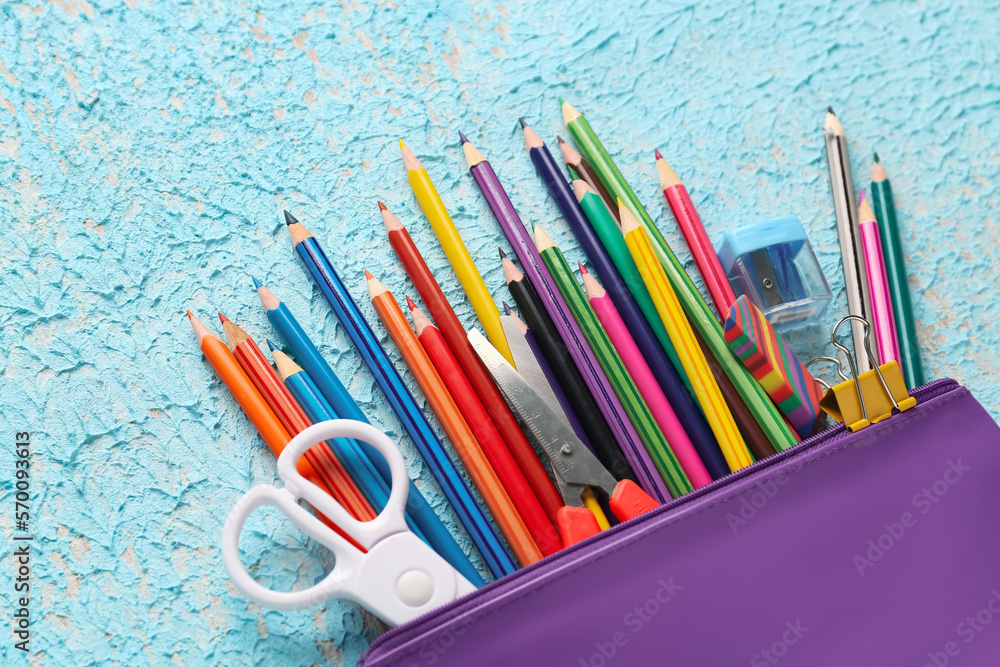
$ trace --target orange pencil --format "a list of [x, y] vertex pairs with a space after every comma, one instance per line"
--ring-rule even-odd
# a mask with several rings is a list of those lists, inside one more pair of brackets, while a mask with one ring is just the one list
[[[196, 335], [201, 350], [248, 418], [276, 457], [280, 456], [291, 437], [254, 386], [224, 342], [210, 332], [208, 328], [188, 310], [187, 315]], [[322, 482], [311, 465], [303, 457], [296, 462], [297, 472], [329, 494], [329, 490]], [[358, 548], [365, 551], [361, 546], [329, 519], [317, 511], [317, 516]]]
[[[254, 340], [240, 327], [219, 313], [227, 343], [241, 366], [288, 433], [294, 436], [312, 424], [300, 406], [282, 382]], [[318, 443], [305, 452], [304, 457], [313, 468], [333, 497], [358, 520], [367, 522], [377, 515], [327, 443]]]
[[525, 566], [542, 559], [542, 554], [482, 450], [469, 426], [417, 338], [394, 297], [385, 286], [366, 271], [369, 293], [373, 305], [439, 421], [520, 564]]

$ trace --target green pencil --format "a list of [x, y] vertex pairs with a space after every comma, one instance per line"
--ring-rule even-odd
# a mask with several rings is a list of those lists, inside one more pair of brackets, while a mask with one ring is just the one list
[[561, 251], [539, 225], [534, 227], [535, 244], [542, 259], [594, 353], [599, 363], [657, 469], [674, 498], [694, 490], [692, 484], [681, 466], [649, 408], [599, 320], [582, 288], [575, 278]]
[[691, 280], [642, 205], [586, 120], [574, 107], [560, 99], [564, 121], [578, 147], [612, 195], [621, 199], [648, 230], [657, 256], [692, 326], [701, 336], [776, 451], [783, 451], [797, 444], [797, 439], [761, 386], [729, 350], [725, 342], [721, 325]]
[[908, 388], [913, 389], [925, 383], [912, 309], [904, 257], [899, 231], [890, 181], [877, 153], [875, 153], [871, 184], [871, 201], [879, 227], [900, 351], [904, 375]]
[[577, 199], [588, 220], [614, 264], [655, 335], [697, 405], [697, 401], [689, 379], [662, 322], [617, 224], [611, 216], [599, 195], [582, 180], [574, 180], [572, 184]]

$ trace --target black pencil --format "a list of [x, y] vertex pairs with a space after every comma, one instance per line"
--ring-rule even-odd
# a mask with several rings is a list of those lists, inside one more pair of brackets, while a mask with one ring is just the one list
[[636, 479], [632, 470], [620, 449], [616, 445], [616, 441], [598, 406], [589, 392], [583, 378], [559, 335], [555, 326], [534, 290], [523, 274], [500, 249], [500, 254], [507, 287], [518, 308], [525, 323], [532, 333], [543, 355], [551, 368], [590, 442], [598, 459], [616, 479]]

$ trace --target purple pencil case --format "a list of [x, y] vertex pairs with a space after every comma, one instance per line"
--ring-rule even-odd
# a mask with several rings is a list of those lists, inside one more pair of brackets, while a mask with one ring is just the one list
[[967, 389], [952, 380], [938, 380], [913, 391], [916, 407], [850, 435], [841, 424], [785, 451], [535, 564], [379, 637], [359, 664], [366, 666], [568, 665], [575, 667], [645, 666], [804, 665], [811, 667], [858, 665], [933, 667], [1000, 664], [1000, 484], [1000, 429]]

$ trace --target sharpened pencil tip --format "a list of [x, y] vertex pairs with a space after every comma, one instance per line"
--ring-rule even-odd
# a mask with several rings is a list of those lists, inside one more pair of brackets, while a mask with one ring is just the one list
[[286, 224], [289, 226], [298, 223], [299, 221], [286, 210], [283, 211]]
[[833, 114], [831, 115], [837, 116], [832, 108], [832, 106], [828, 106], [828, 113]]
[[560, 105], [561, 106], [565, 104], [565, 100], [560, 95], [558, 98], [558, 101]]
[[280, 349], [271, 339], [267, 338], [266, 342], [270, 351], [272, 352], [276, 351]]
[[374, 277], [366, 268], [364, 271], [366, 278], [366, 280], [370, 280], [374, 279]]
[[401, 138], [398, 140], [399, 146], [401, 150], [406, 149], [406, 145], [404, 141]]
[[468, 138], [460, 131], [459, 130], [460, 142], [462, 144], [470, 143], [469, 142]]
[[589, 273], [581, 261], [578, 261], [578, 266], [581, 273], [581, 274], [585, 274], [584, 275]]
[[190, 320], [193, 318], [193, 314], [190, 310], [186, 310], [186, 314], [189, 320]]
[[225, 315], [220, 312], [219, 311], [218, 316], [219, 318], [221, 323], [223, 324], [229, 321], [230, 321]]
[[507, 258], [507, 254], [505, 253], [503, 249], [498, 247], [498, 251], [500, 259], [503, 260]]
[[658, 148], [654, 150], [655, 159], [658, 160], [663, 159], [663, 157], [661, 153]]
[[557, 135], [557, 143], [561, 146], [567, 142], [562, 138], [562, 136], [561, 135]]
[[524, 129], [528, 125], [523, 117], [519, 117], [519, 122], [521, 129]]
[[381, 201], [376, 200], [380, 211], [384, 211], [388, 209], [387, 208], [385, 204]]
[[253, 284], [255, 289], [260, 289], [263, 285], [261, 281], [254, 276], [251, 276]]
[[408, 307], [412, 312], [414, 310], [418, 307], [410, 297], [409, 295], [406, 295], [406, 300]]
[[866, 193], [865, 189], [861, 189], [860, 192], [858, 204], [859, 206], [864, 203], [864, 202], [866, 198]]
[[502, 304], [504, 312], [506, 316], [510, 316], [512, 312], [512, 310], [509, 304], [505, 301], [503, 301]]
[[874, 152], [874, 161], [876, 164], [880, 163], [880, 158], [877, 152], [878, 151]]

